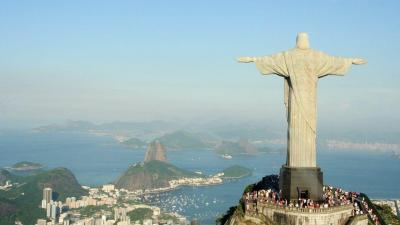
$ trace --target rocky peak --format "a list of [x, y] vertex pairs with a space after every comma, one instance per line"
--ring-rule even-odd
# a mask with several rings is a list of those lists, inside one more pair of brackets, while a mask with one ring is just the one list
[[145, 162], [153, 160], [166, 161], [167, 161], [166, 152], [166, 151], [163, 145], [157, 140], [148, 144], [147, 150], [146, 151], [144, 160]]

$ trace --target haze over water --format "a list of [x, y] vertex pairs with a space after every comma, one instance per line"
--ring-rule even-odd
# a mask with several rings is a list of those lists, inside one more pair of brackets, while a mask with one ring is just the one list
[[[2, 132], [0, 136], [0, 167], [9, 166], [16, 162], [24, 160], [42, 163], [49, 168], [61, 166], [71, 169], [81, 184], [95, 186], [114, 181], [131, 164], [143, 160], [145, 149], [136, 150], [128, 149], [120, 145], [112, 138], [95, 136], [83, 133], [37, 133], [14, 131], [12, 132]], [[223, 159], [210, 150], [204, 149], [187, 149], [179, 151], [168, 151], [167, 156], [170, 162], [179, 167], [193, 171], [201, 171], [206, 174], [214, 174], [231, 165], [239, 164], [253, 169], [253, 175], [236, 181], [227, 182], [221, 185], [202, 187], [185, 187], [147, 199], [146, 201], [158, 205], [172, 211], [176, 211], [191, 218], [197, 218], [204, 224], [214, 224], [215, 218], [237, 203], [245, 186], [258, 181], [265, 175], [277, 174], [280, 167], [285, 161], [285, 154], [281, 153], [263, 154], [256, 156], [248, 156], [244, 155], [235, 157], [231, 160]], [[350, 191], [366, 192], [371, 198], [400, 198], [400, 179], [398, 179], [398, 171], [400, 171], [400, 161], [393, 158], [390, 154], [357, 152], [338, 152], [318, 150], [318, 163], [324, 173], [325, 184], [332, 184]]]

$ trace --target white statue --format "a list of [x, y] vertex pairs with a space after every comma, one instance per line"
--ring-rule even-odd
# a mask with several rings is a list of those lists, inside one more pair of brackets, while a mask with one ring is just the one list
[[352, 63], [358, 65], [367, 63], [364, 59], [336, 57], [328, 55], [322, 52], [310, 49], [308, 37], [307, 33], [298, 33], [296, 47], [292, 49], [273, 55], [261, 57], [240, 57], [238, 61], [244, 63], [255, 62], [258, 69], [264, 75], [274, 74], [284, 78], [285, 100], [285, 104], [287, 113], [288, 129], [288, 138], [287, 159], [286, 166], [291, 167], [316, 167], [316, 105], [317, 83], [318, 79], [328, 75], [344, 75]]

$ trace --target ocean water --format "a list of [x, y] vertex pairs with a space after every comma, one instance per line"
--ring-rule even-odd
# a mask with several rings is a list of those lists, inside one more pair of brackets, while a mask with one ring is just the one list
[[[109, 137], [100, 137], [82, 133], [38, 133], [15, 131], [0, 132], [0, 167], [10, 166], [19, 161], [30, 161], [42, 163], [48, 168], [52, 168], [61, 166], [69, 168], [76, 176], [79, 182], [84, 185], [95, 186], [114, 181], [131, 164], [143, 160], [145, 149], [134, 150], [123, 147]], [[202, 187], [183, 187], [173, 191], [152, 196], [143, 200], [149, 203], [157, 205], [165, 209], [178, 212], [190, 218], [197, 218], [201, 224], [215, 224], [215, 219], [238, 202], [243, 190], [246, 185], [259, 181], [264, 175], [277, 174], [281, 165], [286, 161], [284, 153], [264, 154], [253, 156], [239, 156], [229, 160], [224, 159], [216, 155], [212, 150], [202, 149], [186, 149], [179, 151], [167, 151], [168, 161], [179, 167], [193, 171], [200, 171], [206, 174], [214, 174], [231, 165], [237, 164], [248, 167], [253, 169], [253, 175], [239, 180], [227, 182], [221, 185]], [[389, 154], [380, 153], [341, 152], [325, 151], [323, 149], [318, 151], [318, 163], [324, 173], [324, 183], [343, 188], [347, 190], [367, 193], [372, 198], [400, 198], [400, 160], [394, 158]]]

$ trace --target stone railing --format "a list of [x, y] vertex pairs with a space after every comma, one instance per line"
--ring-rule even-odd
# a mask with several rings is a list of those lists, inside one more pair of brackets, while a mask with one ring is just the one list
[[[332, 207], [326, 208], [300, 208], [294, 207], [282, 206], [270, 203], [265, 203], [257, 202], [257, 204], [255, 203], [247, 203], [245, 204], [246, 214], [249, 210], [250, 215], [251, 214], [257, 213], [257, 209], [261, 211], [261, 208], [267, 208], [277, 210], [284, 212], [288, 212], [309, 213], [330, 213], [347, 209], [353, 209], [353, 207], [351, 204]], [[246, 205], [249, 204], [249, 207]]]

